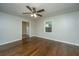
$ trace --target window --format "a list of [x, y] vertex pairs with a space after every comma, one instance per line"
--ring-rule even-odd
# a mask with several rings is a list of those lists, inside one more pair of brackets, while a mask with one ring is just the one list
[[45, 28], [45, 32], [52, 32], [52, 21], [45, 21], [45, 26], [44, 24]]

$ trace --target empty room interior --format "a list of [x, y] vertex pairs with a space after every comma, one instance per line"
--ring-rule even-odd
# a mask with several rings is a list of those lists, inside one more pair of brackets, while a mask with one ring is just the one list
[[0, 3], [0, 56], [79, 56], [79, 3]]

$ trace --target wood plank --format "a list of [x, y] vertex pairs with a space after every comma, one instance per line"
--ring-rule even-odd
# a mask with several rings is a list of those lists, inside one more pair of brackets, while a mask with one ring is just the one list
[[72, 45], [64, 43], [56, 42], [58, 41], [49, 40], [42, 38], [36, 37], [32, 37], [30, 41], [28, 38], [28, 41], [25, 39], [15, 42], [7, 44], [0, 46], [1, 50], [0, 48], [0, 55], [3, 56], [79, 56], [79, 47], [77, 46]]

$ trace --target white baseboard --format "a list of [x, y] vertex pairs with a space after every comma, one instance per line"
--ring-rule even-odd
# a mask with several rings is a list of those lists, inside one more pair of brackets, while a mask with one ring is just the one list
[[[38, 37], [43, 38], [56, 41], [69, 44], [77, 46], [79, 46], [79, 44], [74, 43], [65, 41], [58, 40], [45, 37], [39, 36], [35, 36]], [[2, 45], [14, 42], [22, 39], [16, 39], [18, 40], [8, 41], [10, 42], [1, 43], [0, 45]]]
[[53, 39], [41, 36], [35, 36], [38, 37], [43, 38], [51, 40], [60, 42], [70, 44], [75, 46], [79, 46], [79, 44], [74, 43], [65, 41], [57, 40], [58, 39]]
[[22, 39], [16, 39], [18, 40], [9, 41], [4, 43], [0, 43], [0, 45], [2, 45], [10, 43], [21, 40]]

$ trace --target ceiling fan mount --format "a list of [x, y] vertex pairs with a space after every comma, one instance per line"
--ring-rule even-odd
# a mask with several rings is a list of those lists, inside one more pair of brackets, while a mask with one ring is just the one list
[[46, 11], [43, 9], [41, 9], [37, 11], [35, 7], [26, 6], [26, 8], [31, 12], [25, 12], [22, 14], [30, 14], [32, 16], [30, 17], [35, 17], [36, 19], [37, 16], [42, 17], [44, 16], [38, 13], [40, 13]]

